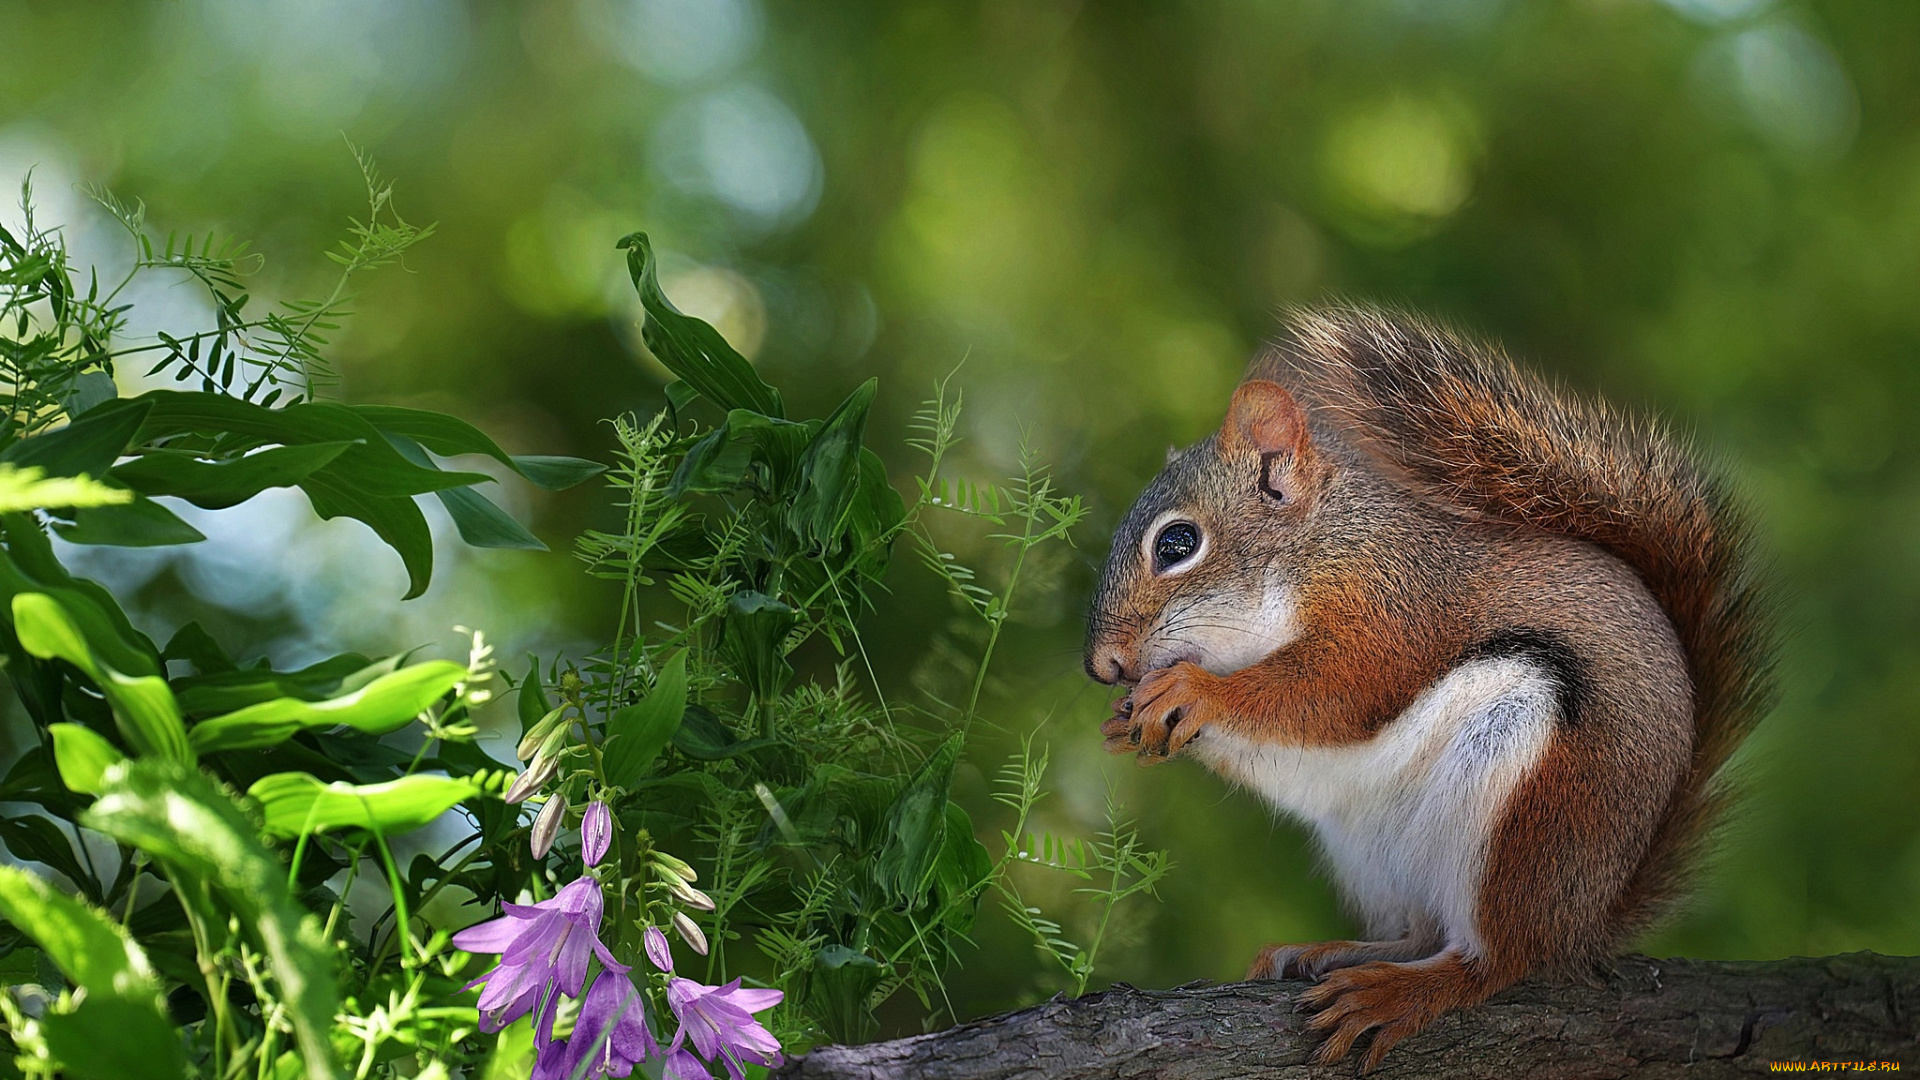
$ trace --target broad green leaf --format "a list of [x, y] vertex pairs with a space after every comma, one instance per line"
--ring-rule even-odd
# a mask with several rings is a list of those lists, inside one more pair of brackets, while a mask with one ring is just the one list
[[0, 461], [20, 467], [38, 467], [54, 478], [82, 475], [102, 477], [135, 438], [151, 408], [151, 403], [121, 407], [102, 406], [59, 429], [16, 442], [0, 454]]
[[140, 442], [190, 433], [212, 438], [230, 435], [256, 446], [342, 443], [349, 444], [318, 471], [371, 496], [402, 497], [490, 480], [486, 474], [423, 469], [401, 456], [373, 425], [347, 405], [310, 401], [279, 409], [264, 407], [222, 394], [155, 390], [138, 397], [102, 405], [92, 416], [144, 405], [151, 407], [137, 435]]
[[868, 379], [834, 410], [804, 451], [799, 464], [801, 480], [787, 516], [795, 532], [809, 544], [820, 548], [832, 544], [840, 535], [842, 522], [857, 492], [863, 438], [867, 414], [877, 387], [877, 379]]
[[528, 671], [518, 690], [517, 711], [521, 724], [523, 734], [553, 710], [542, 683], [538, 658], [530, 655]]
[[80, 889], [98, 900], [101, 894], [101, 885], [90, 870], [82, 864], [76, 853], [72, 837], [47, 817], [31, 814], [0, 818], [0, 840], [15, 858], [42, 863], [64, 875]]
[[153, 451], [114, 466], [108, 476], [145, 495], [174, 495], [206, 509], [221, 509], [242, 503], [267, 489], [294, 485], [316, 470], [332, 462], [355, 443], [338, 441], [272, 447], [225, 461], [208, 461], [185, 452]]
[[938, 892], [940, 903], [951, 903], [963, 897], [971, 898], [958, 913], [948, 915], [946, 926], [954, 932], [964, 934], [969, 930], [981, 896], [979, 888], [993, 873], [993, 859], [986, 847], [978, 840], [970, 817], [959, 804], [949, 801], [945, 808], [944, 840], [932, 871], [931, 886]]
[[416, 774], [380, 784], [354, 785], [340, 783], [324, 784], [308, 773], [273, 773], [253, 783], [247, 794], [261, 805], [267, 833], [288, 838], [345, 827], [360, 828], [391, 835], [422, 827], [458, 803], [481, 793], [483, 787], [471, 779]]
[[357, 405], [349, 407], [384, 433], [406, 437], [443, 456], [473, 453], [486, 455], [507, 466], [529, 481], [547, 490], [563, 490], [605, 471], [605, 465], [573, 457], [538, 455], [508, 455], [492, 440], [477, 428], [458, 418], [428, 411], [381, 405]]
[[510, 515], [471, 487], [436, 492], [437, 496], [449, 512], [464, 542], [471, 546], [479, 548], [547, 551], [547, 546]]
[[92, 641], [58, 598], [46, 593], [19, 593], [12, 598], [11, 609], [16, 635], [27, 652], [42, 659], [60, 659], [72, 664], [94, 680], [108, 700], [123, 735], [139, 754], [162, 756], [189, 763], [193, 756], [176, 702], [164, 680], [156, 675], [127, 675], [116, 670], [93, 651]]
[[[472, 487], [437, 490], [436, 495], [448, 511], [465, 543], [475, 547], [500, 549], [547, 550], [546, 546], [510, 516]], [[421, 444], [406, 436], [387, 432], [386, 437], [404, 457], [424, 468], [435, 469], [439, 468]]]
[[127, 674], [158, 675], [162, 670], [154, 644], [134, 628], [112, 594], [97, 583], [72, 576], [56, 557], [46, 533], [33, 517], [23, 514], [0, 515], [0, 524], [5, 530], [5, 547], [0, 553], [0, 614], [10, 610], [12, 596], [22, 592], [44, 592], [57, 598], [86, 633], [96, 653], [113, 668]]
[[176, 631], [162, 652], [163, 660], [181, 660], [191, 663], [203, 675], [238, 671], [238, 666], [208, 631], [196, 621], [189, 621]]
[[777, 697], [793, 673], [785, 657], [785, 639], [801, 617], [793, 608], [773, 598], [754, 591], [741, 591], [730, 597], [722, 635], [721, 652], [738, 676], [761, 701], [770, 701]]
[[641, 702], [618, 709], [608, 721], [603, 763], [608, 783], [631, 788], [672, 739], [679, 726], [686, 707], [686, 652], [680, 651], [662, 667], [651, 693]]
[[170, 872], [177, 884], [187, 889], [212, 888], [240, 918], [240, 925], [259, 942], [269, 961], [310, 1080], [336, 1080], [340, 1075], [329, 1038], [339, 998], [333, 981], [334, 958], [314, 919], [296, 906], [288, 889], [285, 867], [262, 846], [253, 827], [232, 800], [197, 771], [169, 762], [137, 759], [108, 769], [105, 789], [82, 822], [119, 842], [143, 851]]
[[44, 955], [38, 948], [16, 947], [0, 958], [0, 988], [39, 982], [40, 964]]
[[10, 464], [0, 463], [0, 514], [49, 508], [89, 507], [124, 504], [133, 501], [134, 492], [105, 485], [84, 475], [46, 478], [42, 469], [35, 467], [17, 468]]
[[630, 275], [647, 315], [641, 333], [648, 350], [678, 377], [723, 409], [748, 409], [777, 419], [785, 414], [779, 392], [759, 378], [749, 362], [732, 348], [710, 324], [679, 312], [665, 296], [658, 283], [656, 261], [648, 236], [638, 231], [620, 240], [618, 246], [626, 250]]
[[697, 704], [690, 704], [684, 712], [681, 723], [672, 740], [674, 747], [692, 759], [704, 761], [724, 760], [748, 754], [767, 746], [775, 745], [778, 740], [765, 738], [739, 739], [709, 710]]
[[64, 1066], [63, 1075], [78, 1080], [174, 1080], [184, 1075], [185, 1061], [178, 1028], [155, 1002], [105, 996], [89, 996], [70, 1013], [49, 1012], [41, 1018], [41, 1028], [50, 1054]]
[[411, 497], [372, 495], [322, 470], [307, 477], [299, 486], [307, 495], [316, 514], [325, 520], [344, 516], [356, 519], [367, 525], [401, 557], [409, 576], [409, 590], [402, 599], [411, 599], [422, 594], [430, 583], [433, 563], [432, 538], [426, 519]]
[[190, 716], [203, 717], [221, 714], [282, 697], [292, 697], [315, 701], [351, 691], [396, 668], [397, 664], [366, 676], [363, 681], [352, 686], [344, 685], [345, 680], [376, 665], [365, 656], [348, 652], [295, 671], [281, 672], [257, 668], [221, 671], [176, 679], [173, 684], [182, 711]]
[[110, 916], [76, 898], [65, 895], [42, 878], [17, 867], [0, 865], [0, 916], [34, 941], [71, 982], [103, 996], [146, 1000], [158, 1007], [159, 982], [145, 954]]
[[190, 732], [191, 745], [200, 752], [251, 748], [278, 744], [304, 728], [342, 725], [370, 734], [385, 734], [409, 723], [468, 676], [465, 666], [448, 661], [429, 661], [386, 674], [354, 692], [318, 703], [282, 697], [199, 722]]
[[57, 723], [47, 729], [53, 738], [55, 760], [62, 780], [70, 790], [86, 794], [97, 794], [102, 790], [104, 773], [108, 767], [125, 760], [124, 755], [95, 731], [75, 723]]
[[886, 841], [875, 864], [875, 879], [897, 907], [910, 910], [922, 906], [937, 858], [944, 843], [951, 780], [964, 737], [958, 733], [949, 738], [917, 769], [888, 810]]
[[731, 411], [721, 426], [693, 446], [678, 466], [667, 490], [671, 495], [686, 491], [707, 493], [728, 492], [748, 482], [769, 496], [782, 496], [794, 487], [799, 479], [804, 451], [821, 427], [821, 421], [793, 422], [771, 418], [748, 410]]
[[141, 496], [125, 504], [84, 507], [75, 510], [72, 525], [56, 522], [51, 527], [66, 541], [73, 544], [128, 547], [152, 547], [195, 543], [205, 539], [205, 535], [162, 504]]

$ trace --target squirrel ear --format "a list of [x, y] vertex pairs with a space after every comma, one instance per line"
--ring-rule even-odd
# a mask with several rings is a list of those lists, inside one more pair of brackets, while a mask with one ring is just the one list
[[1180, 446], [1170, 444], [1166, 452], [1165, 463], [1170, 464], [1178, 457], [1181, 452]]
[[1263, 456], [1275, 454], [1294, 454], [1305, 448], [1308, 440], [1306, 413], [1288, 390], [1276, 383], [1263, 380], [1249, 380], [1235, 391], [1218, 443], [1223, 451], [1234, 452], [1249, 449]]

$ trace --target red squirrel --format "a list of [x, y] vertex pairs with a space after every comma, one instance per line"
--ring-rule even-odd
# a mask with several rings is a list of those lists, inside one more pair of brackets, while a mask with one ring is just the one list
[[1302, 997], [1324, 1039], [1315, 1060], [1337, 1062], [1372, 1031], [1364, 1068], [1447, 1010], [1475, 1004], [1538, 968], [1598, 963], [1672, 907], [1689, 864], [1726, 796], [1715, 775], [1769, 702], [1769, 633], [1740, 510], [1681, 442], [1657, 426], [1554, 390], [1498, 353], [1417, 318], [1360, 308], [1296, 315], [1284, 339], [1253, 362], [1217, 433], [1170, 457], [1119, 526], [1091, 612], [1084, 662], [1094, 679], [1131, 688], [1102, 729], [1109, 749], [1156, 762], [1183, 752], [1312, 826], [1335, 883], [1373, 940], [1266, 946], [1248, 976], [1319, 979]]

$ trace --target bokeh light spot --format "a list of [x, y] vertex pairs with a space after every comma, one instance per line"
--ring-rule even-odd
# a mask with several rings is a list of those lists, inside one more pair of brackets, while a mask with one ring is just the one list
[[801, 121], [777, 96], [758, 86], [736, 85], [682, 102], [662, 121], [654, 142], [657, 166], [670, 181], [683, 190], [713, 197], [736, 211], [753, 226], [768, 228], [792, 224], [808, 215], [818, 200], [822, 181], [821, 161]]
[[1749, 120], [1761, 135], [1782, 148], [1816, 158], [1830, 158], [1843, 152], [1851, 141], [1857, 124], [1857, 104], [1853, 88], [1838, 58], [1824, 42], [1792, 23], [1777, 21], [1740, 31], [1730, 42], [1737, 88]]
[[599, 7], [597, 23], [606, 30], [620, 59], [655, 81], [671, 85], [687, 85], [727, 74], [752, 53], [760, 40], [761, 16], [752, 0], [614, 0]]
[[1392, 226], [1380, 238], [1403, 238], [1457, 211], [1472, 191], [1473, 139], [1460, 109], [1440, 102], [1402, 96], [1363, 108], [1337, 121], [1327, 137], [1323, 160], [1325, 177], [1337, 199], [1379, 225]]

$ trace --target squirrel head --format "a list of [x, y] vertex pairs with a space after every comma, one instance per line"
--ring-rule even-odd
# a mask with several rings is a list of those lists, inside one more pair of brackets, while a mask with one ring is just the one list
[[1084, 659], [1089, 674], [1100, 682], [1133, 684], [1149, 670], [1188, 660], [1220, 675], [1253, 664], [1300, 633], [1298, 553], [1311, 543], [1316, 512], [1331, 478], [1332, 462], [1310, 429], [1309, 414], [1285, 387], [1257, 378], [1238, 387], [1220, 430], [1190, 448], [1171, 453], [1163, 471], [1150, 483], [1118, 527], [1091, 610]]

